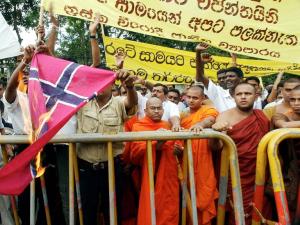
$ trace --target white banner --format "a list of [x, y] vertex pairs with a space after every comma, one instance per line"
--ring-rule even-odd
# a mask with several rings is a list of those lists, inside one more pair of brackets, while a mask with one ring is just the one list
[[18, 41], [16, 36], [9, 26], [8, 25], [1, 12], [0, 13], [0, 35], [0, 59], [8, 58], [20, 55], [20, 49], [21, 47]]

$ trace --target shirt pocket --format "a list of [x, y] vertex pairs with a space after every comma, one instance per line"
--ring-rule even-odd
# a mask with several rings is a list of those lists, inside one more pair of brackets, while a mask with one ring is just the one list
[[110, 116], [106, 115], [103, 120], [103, 133], [107, 134], [111, 134], [118, 133], [120, 129], [121, 123], [121, 121], [119, 117], [115, 116]]
[[83, 113], [82, 122], [82, 132], [85, 133], [95, 133], [97, 132], [98, 124], [99, 122], [96, 114], [92, 112], [87, 111]]

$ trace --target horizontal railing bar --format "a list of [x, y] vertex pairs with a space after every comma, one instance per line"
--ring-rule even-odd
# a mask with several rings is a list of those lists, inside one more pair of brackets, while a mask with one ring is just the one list
[[[131, 132], [120, 132], [116, 134], [87, 133], [83, 134], [59, 135], [57, 135], [50, 140], [49, 143], [95, 143], [111, 141], [112, 142], [134, 141], [155, 140], [176, 140], [195, 139], [216, 138], [226, 140], [230, 142], [234, 145], [232, 139], [223, 133], [214, 131], [210, 129], [206, 129], [199, 134], [191, 132], [187, 132], [155, 131]], [[0, 144], [27, 144], [31, 142], [31, 137], [27, 135], [0, 135]]]

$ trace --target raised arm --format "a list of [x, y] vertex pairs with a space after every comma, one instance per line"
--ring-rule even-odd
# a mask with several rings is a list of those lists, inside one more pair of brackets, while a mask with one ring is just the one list
[[89, 29], [90, 35], [90, 39], [92, 55], [92, 63], [91, 67], [98, 67], [100, 64], [100, 50], [96, 36], [97, 32], [97, 28], [99, 24], [99, 16], [97, 15], [96, 14], [95, 21], [90, 23]]
[[126, 53], [122, 51], [118, 51], [115, 55], [114, 58], [115, 56], [115, 61], [117, 69], [123, 69], [124, 67], [124, 62], [126, 57]]
[[205, 76], [204, 71], [204, 64], [209, 61], [211, 60], [211, 58], [209, 54], [202, 54], [206, 49], [207, 51], [208, 45], [205, 43], [199, 43], [196, 47], [196, 81], [198, 82], [202, 82], [206, 88], [208, 87], [209, 79]]
[[27, 66], [29, 70], [29, 63], [30, 63], [34, 53], [35, 49], [36, 48], [32, 45], [28, 45], [30, 46], [25, 47], [24, 51], [24, 55], [22, 60], [21, 62], [14, 71], [11, 76], [8, 82], [7, 87], [5, 93], [5, 98], [7, 102], [11, 104], [12, 103], [15, 101], [17, 93], [17, 89], [19, 84], [19, 74], [20, 72], [25, 73], [28, 75], [28, 70], [26, 71], [24, 71]]
[[237, 55], [234, 53], [230, 52], [231, 58], [232, 59], [231, 66], [233, 67], [237, 67]]
[[275, 100], [276, 100], [278, 88], [278, 86], [283, 76], [284, 72], [285, 71], [280, 71], [277, 76], [273, 86], [270, 94], [267, 99], [268, 104], [269, 103], [274, 101]]
[[57, 34], [59, 26], [59, 23], [57, 18], [52, 14], [50, 16], [50, 20], [52, 24], [51, 30], [49, 34], [48, 39], [46, 43], [49, 48], [50, 54], [53, 55], [54, 55], [55, 49], [55, 45], [57, 38]]
[[127, 91], [127, 95], [124, 101], [125, 107], [128, 110], [132, 109], [132, 108], [138, 104], [138, 100], [137, 93], [134, 86], [134, 82], [135, 76], [130, 75], [128, 70], [118, 70], [116, 74], [118, 79], [121, 81], [124, 87]]

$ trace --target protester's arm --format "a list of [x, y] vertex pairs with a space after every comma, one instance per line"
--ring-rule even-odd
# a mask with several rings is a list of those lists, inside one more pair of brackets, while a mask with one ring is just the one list
[[123, 69], [124, 65], [124, 62], [126, 57], [126, 53], [122, 51], [120, 51], [116, 53], [115, 56], [115, 61], [117, 69]]
[[211, 116], [208, 117], [192, 126], [190, 129], [190, 131], [192, 131], [196, 133], [200, 133], [203, 129], [208, 128], [212, 128], [210, 127], [214, 124], [215, 120], [215, 117]]
[[[212, 125], [212, 129], [213, 129], [220, 132], [225, 132], [231, 129], [232, 129], [232, 127], [229, 123], [227, 119], [228, 114], [227, 116], [226, 111], [225, 113], [221, 113], [217, 118], [215, 124]], [[219, 139], [210, 139], [209, 141], [209, 145], [212, 150], [221, 150], [223, 147], [223, 141]]]
[[135, 77], [129, 74], [129, 71], [125, 70], [118, 70], [116, 74], [118, 79], [121, 81], [124, 87], [127, 91], [127, 95], [125, 99], [124, 100], [124, 104], [126, 109], [129, 110], [131, 109], [138, 104], [138, 100], [137, 93], [134, 87], [134, 81]]
[[208, 49], [208, 45], [204, 43], [199, 43], [196, 47], [196, 81], [198, 82], [202, 82], [206, 88], [208, 87], [209, 79], [205, 76], [204, 71], [204, 65], [205, 63], [210, 61], [211, 59], [210, 55], [208, 54], [203, 54], [201, 53]]
[[11, 76], [8, 82], [7, 87], [5, 93], [5, 98], [7, 102], [11, 104], [12, 103], [15, 101], [17, 93], [17, 88], [19, 84], [19, 79], [18, 81], [19, 73], [19, 72], [23, 71], [26, 66], [29, 66], [29, 62], [30, 63], [34, 53], [35, 49], [36, 48], [32, 45], [28, 45], [30, 46], [25, 47], [24, 51], [24, 55], [22, 60], [21, 62], [14, 71]]
[[95, 21], [90, 23], [89, 29], [90, 35], [90, 39], [92, 54], [92, 63], [91, 67], [98, 67], [100, 64], [100, 50], [96, 36], [97, 32], [97, 28], [99, 24], [99, 18], [97, 15], [95, 18]]
[[171, 128], [173, 132], [177, 132], [181, 130], [180, 121], [180, 120], [179, 116], [171, 116], [173, 117], [169, 117], [171, 118], [169, 119], [172, 126], [172, 128]]
[[300, 128], [300, 121], [289, 121], [289, 119], [283, 114], [278, 113], [276, 114], [272, 117], [272, 122], [276, 128]]
[[280, 82], [284, 73], [284, 71], [280, 71], [278, 74], [273, 86], [270, 94], [267, 99], [268, 104], [269, 103], [272, 102], [276, 100], [277, 94], [278, 89], [277, 89]]
[[232, 59], [231, 64], [232, 67], [237, 67], [237, 55], [234, 53], [230, 52], [231, 58]]
[[49, 48], [50, 54], [53, 55], [54, 55], [55, 48], [55, 44], [57, 39], [57, 34], [59, 26], [59, 23], [57, 19], [54, 15], [50, 15], [50, 20], [52, 24], [51, 30], [48, 37], [47, 43], [46, 43]]

